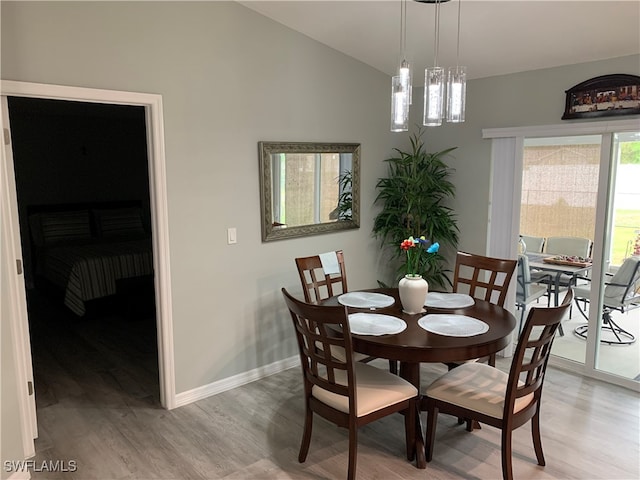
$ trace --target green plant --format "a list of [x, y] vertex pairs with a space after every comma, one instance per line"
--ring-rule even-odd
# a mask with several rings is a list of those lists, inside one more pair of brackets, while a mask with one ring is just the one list
[[338, 180], [339, 187], [338, 208], [338, 220], [352, 220], [352, 208], [353, 204], [352, 195], [352, 173], [350, 170], [346, 170], [340, 176]]
[[[381, 242], [383, 248], [392, 247], [392, 254], [399, 260], [404, 252], [397, 247], [406, 238], [417, 233], [443, 246], [457, 248], [459, 231], [453, 211], [443, 203], [455, 196], [455, 186], [448, 180], [453, 170], [442, 161], [443, 157], [453, 151], [455, 147], [435, 153], [426, 153], [422, 137], [422, 130], [411, 137], [411, 151], [394, 150], [398, 154], [386, 160], [389, 167], [388, 177], [379, 179], [376, 185], [378, 192], [375, 202], [382, 204], [382, 210], [374, 219], [373, 233]], [[445, 258], [437, 252], [436, 254], [421, 256], [417, 271], [431, 284], [444, 287], [449, 281], [445, 273]], [[408, 272], [406, 262], [399, 262], [398, 279]]]

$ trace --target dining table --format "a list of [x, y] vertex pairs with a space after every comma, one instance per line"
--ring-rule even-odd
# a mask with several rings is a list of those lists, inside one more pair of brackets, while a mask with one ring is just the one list
[[592, 261], [569, 261], [560, 259], [557, 255], [547, 254], [532, 253], [527, 255], [529, 260], [529, 266], [532, 271], [538, 271], [551, 274], [554, 299], [554, 306], [559, 306], [559, 292], [563, 275], [568, 276], [566, 283], [571, 285], [575, 285], [577, 277], [581, 275], [586, 275], [592, 267]]
[[[459, 294], [456, 302], [442, 302], [430, 307], [430, 298], [444, 294], [437, 292], [428, 292], [424, 312], [416, 314], [404, 313], [397, 288], [377, 288], [358, 291], [358, 293], [371, 294], [387, 298], [386, 302], [380, 303], [363, 301], [352, 303], [342, 300], [355, 293], [334, 296], [322, 301], [322, 305], [345, 305], [349, 313], [353, 350], [370, 356], [399, 362], [399, 375], [414, 385], [421, 395], [420, 363], [443, 363], [460, 362], [479, 358], [494, 354], [508, 346], [511, 341], [511, 335], [517, 324], [513, 314], [504, 308], [490, 302]], [[354, 321], [359, 317], [368, 315], [369, 320], [375, 323], [377, 317], [387, 322], [399, 319], [407, 325], [401, 331], [388, 334], [377, 332], [370, 334], [358, 330]], [[417, 468], [426, 468], [424, 441], [419, 413], [415, 427], [416, 448], [415, 456]], [[441, 328], [451, 321], [453, 328], [450, 332]], [[465, 332], [465, 325], [469, 325], [470, 331]], [[420, 400], [420, 411], [425, 409]]]

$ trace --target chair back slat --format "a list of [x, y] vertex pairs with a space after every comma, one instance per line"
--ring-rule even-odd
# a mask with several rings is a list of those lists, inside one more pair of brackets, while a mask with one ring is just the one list
[[559, 307], [532, 307], [519, 339], [511, 366], [505, 399], [504, 412], [504, 419], [514, 408], [515, 400], [533, 393], [536, 401], [540, 399], [544, 377], [554, 338], [562, 320], [567, 314], [573, 299], [573, 292], [570, 288]]
[[504, 306], [509, 285], [517, 264], [517, 260], [495, 258], [461, 252], [457, 252], [454, 276], [453, 291], [459, 293], [466, 293], [473, 297], [485, 300], [500, 306]]
[[[300, 257], [295, 259], [296, 264], [302, 286], [306, 303], [312, 303], [316, 304], [325, 299], [340, 293], [345, 293], [348, 291], [345, 265], [343, 251], [339, 249], [336, 253], [340, 270], [340, 274], [334, 276], [325, 274], [323, 269], [321, 260], [319, 255], [304, 257]], [[334, 293], [334, 287], [340, 286], [341, 292]]]
[[[282, 292], [289, 310], [296, 333], [305, 384], [305, 391], [309, 391], [314, 385], [342, 396], [349, 397], [350, 404], [355, 406], [354, 367], [352, 347], [347, 308], [342, 306], [320, 306], [302, 302], [294, 298], [283, 287]], [[342, 361], [331, 355], [331, 347], [338, 347], [344, 349], [346, 361]]]

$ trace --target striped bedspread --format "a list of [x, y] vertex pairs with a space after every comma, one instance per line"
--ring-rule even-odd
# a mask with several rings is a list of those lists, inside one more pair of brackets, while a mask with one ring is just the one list
[[153, 257], [150, 237], [143, 239], [81, 245], [48, 247], [39, 260], [39, 271], [44, 277], [65, 290], [64, 304], [80, 317], [86, 313], [85, 301], [116, 294], [116, 280], [149, 275], [153, 273]]

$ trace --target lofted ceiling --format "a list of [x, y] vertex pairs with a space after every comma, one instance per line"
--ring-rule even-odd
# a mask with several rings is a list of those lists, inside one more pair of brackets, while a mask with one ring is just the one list
[[[458, 6], [461, 10], [460, 31], [460, 65], [467, 65], [469, 79], [473, 79], [606, 59], [640, 53], [640, 0], [587, 0], [577, 1], [535, 0], [461, 0], [452, 0], [441, 4], [439, 66], [456, 66]], [[400, 49], [400, 16], [402, 0], [331, 0], [327, 1], [299, 0], [272, 1], [271, 0], [237, 2], [313, 39], [346, 54], [390, 75], [397, 71]], [[414, 84], [421, 82], [419, 71], [434, 63], [435, 5], [406, 0], [407, 22], [407, 53], [415, 71]]]

